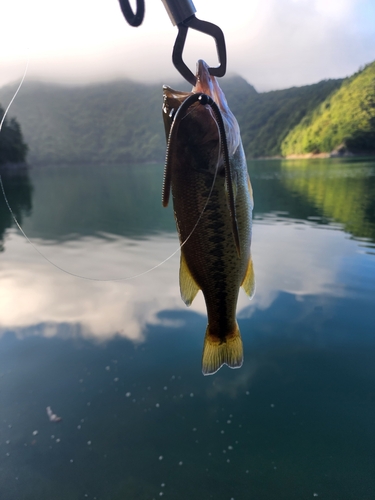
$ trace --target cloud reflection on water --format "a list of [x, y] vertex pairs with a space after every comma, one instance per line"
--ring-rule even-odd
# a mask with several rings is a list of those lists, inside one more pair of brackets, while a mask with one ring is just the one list
[[[178, 307], [178, 285], [173, 279], [177, 271], [177, 256], [173, 258], [165, 265], [144, 276], [128, 281], [115, 281], [103, 282], [80, 279], [61, 272], [42, 259], [19, 235], [12, 232], [6, 241], [6, 252], [0, 266], [1, 285], [0, 316], [1, 331], [11, 330], [16, 331], [18, 336], [29, 334], [33, 326], [44, 324], [42, 335], [49, 336], [59, 333], [58, 324], [80, 325], [80, 329], [72, 329], [72, 335], [79, 333], [84, 337], [105, 340], [120, 335], [135, 341], [142, 341], [144, 324], [155, 322], [158, 311], [166, 306]], [[157, 264], [176, 249], [177, 242], [169, 237], [156, 238], [155, 241], [139, 241], [116, 237], [110, 240], [99, 238], [84, 238], [71, 242], [41, 246], [41, 242], [36, 243], [39, 249], [52, 261], [71, 272], [93, 278], [104, 279], [114, 279], [143, 272]]]
[[[178, 278], [179, 253], [161, 266], [147, 274], [128, 281], [113, 281], [105, 282], [84, 280], [65, 274], [54, 268], [34, 251], [19, 234], [12, 230], [7, 233], [6, 248], [0, 262], [0, 335], [12, 330], [20, 338], [35, 334], [47, 337], [58, 335], [78, 336], [99, 341], [104, 341], [120, 335], [138, 343], [145, 340], [145, 329], [148, 324], [164, 324], [160, 310], [186, 309], [179, 295]], [[258, 308], [267, 310], [282, 290], [300, 296], [307, 294], [341, 294], [340, 287], [335, 286], [337, 273], [340, 269], [340, 261], [336, 259], [327, 259], [327, 255], [339, 255], [356, 252], [356, 243], [347, 239], [344, 233], [327, 229], [323, 230], [306, 224], [289, 222], [255, 223], [254, 228], [253, 254], [257, 285], [256, 295], [250, 303], [242, 290], [238, 305], [239, 317], [249, 317]], [[105, 279], [123, 277], [143, 272], [159, 263], [175, 251], [178, 245], [177, 237], [164, 234], [150, 237], [146, 240], [136, 240], [108, 235], [107, 239], [90, 237], [78, 239], [72, 242], [44, 244], [40, 240], [36, 243], [45, 255], [58, 265], [71, 272], [90, 277]], [[190, 310], [206, 315], [203, 297], [200, 293]]]

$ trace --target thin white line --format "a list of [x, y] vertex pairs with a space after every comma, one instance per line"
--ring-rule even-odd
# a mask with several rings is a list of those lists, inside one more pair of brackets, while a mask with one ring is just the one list
[[187, 242], [192, 235], [199, 223], [207, 206], [213, 190], [217, 175], [217, 170], [216, 170], [211, 188], [204, 206], [192, 230], [185, 240], [175, 251], [164, 260], [151, 268], [141, 273], [121, 278], [105, 279], [92, 278], [73, 273], [67, 270], [62, 268], [49, 259], [47, 256], [42, 253], [28, 237], [22, 228], [12, 210], [7, 198], [4, 188], [1, 176], [0, 177], [0, 185], [5, 201], [15, 223], [22, 234], [35, 251], [54, 267], [63, 272], [74, 277], [91, 281], [102, 282], [110, 282], [125, 281], [140, 277], [145, 275], [161, 266], [173, 257]]
[[16, 91], [7, 107], [5, 111], [2, 119], [0, 123], [0, 133], [7, 114], [10, 108], [20, 89], [25, 79], [28, 69], [29, 63], [29, 59], [27, 59], [26, 65], [23, 76]]
[[[28, 237], [22, 228], [12, 210], [5, 192], [1, 176], [0, 177], [0, 184], [4, 199], [15, 223], [20, 231], [27, 241], [38, 254], [54, 267], [63, 272], [74, 277], [91, 281], [102, 282], [110, 282], [125, 281], [140, 277], [145, 275], [161, 266], [169, 260], [185, 245], [192, 235], [199, 223], [210, 199], [216, 181], [218, 165], [217, 166], [211, 188], [204, 206], [192, 230], [183, 243], [169, 256], [164, 260], [150, 269], [138, 274], [122, 278], [104, 279], [92, 278], [76, 274], [62, 268], [53, 262], [38, 249], [35, 245]], [[27, 73], [29, 63], [28, 59], [23, 76], [20, 83], [7, 108], [0, 124], [0, 132], [7, 113], [18, 93], [23, 83]], [[219, 145], [221, 142], [219, 130]]]

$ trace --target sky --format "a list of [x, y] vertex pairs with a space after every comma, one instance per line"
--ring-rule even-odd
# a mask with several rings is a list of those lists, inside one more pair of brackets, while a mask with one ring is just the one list
[[[65, 84], [80, 84], [124, 78], [147, 82], [174, 83], [180, 77], [171, 60], [171, 53], [178, 30], [171, 22], [161, 0], [146, 0], [146, 14], [143, 24], [137, 28], [130, 27], [123, 17], [117, 0], [65, 0], [59, 3], [48, 0], [1, 1], [0, 8], [1, 27], [0, 36], [0, 86], [21, 80], [28, 60], [27, 80], [36, 79]], [[365, 64], [375, 60], [375, 0], [229, 0], [194, 0], [197, 17], [220, 26], [226, 38], [228, 61], [227, 74], [240, 74], [260, 92], [310, 84], [329, 78], [341, 78], [352, 74]], [[185, 61], [193, 71], [197, 59], [205, 59], [212, 67], [218, 64], [214, 42], [211, 37], [189, 30], [184, 56]]]

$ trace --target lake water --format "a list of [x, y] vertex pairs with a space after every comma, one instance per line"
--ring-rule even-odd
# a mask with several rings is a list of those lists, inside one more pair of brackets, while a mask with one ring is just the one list
[[[143, 274], [179, 250], [172, 210], [161, 207], [162, 166], [69, 166], [37, 168], [15, 174], [3, 172], [2, 179], [10, 203], [31, 243], [47, 258], [42, 257], [17, 229], [1, 196], [0, 205], [0, 498], [6, 500], [155, 500], [159, 498], [186, 500], [300, 500], [309, 499], [374, 500], [375, 494], [375, 160], [332, 160], [250, 162], [249, 167], [255, 198], [254, 224], [252, 250], [257, 284], [256, 296], [250, 302], [241, 290], [238, 306], [238, 319], [244, 343], [245, 364], [238, 371], [224, 367], [211, 378], [201, 375], [201, 357], [206, 320], [205, 307], [200, 294], [189, 309], [180, 300], [178, 281], [179, 251], [158, 268]], [[63, 419], [58, 423], [48, 421], [47, 407]], [[129, 280], [115, 281], [137, 274], [142, 276]], [[46, 258], [67, 272], [52, 266]]]

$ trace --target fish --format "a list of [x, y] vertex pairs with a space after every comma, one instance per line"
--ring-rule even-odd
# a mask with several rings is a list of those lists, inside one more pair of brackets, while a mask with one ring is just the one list
[[180, 242], [180, 260], [179, 281], [181, 297], [187, 306], [191, 305], [199, 290], [203, 293], [207, 311], [208, 322], [205, 334], [202, 358], [202, 371], [204, 375], [214, 374], [225, 364], [231, 368], [240, 368], [243, 363], [243, 345], [236, 317], [236, 310], [240, 286], [250, 298], [254, 296], [255, 282], [251, 250], [253, 194], [238, 123], [230, 109], [215, 76], [210, 75], [208, 66], [202, 59], [197, 62], [196, 83], [191, 92], [173, 90], [170, 86], [163, 85], [163, 116], [167, 147], [163, 186], [163, 205], [167, 207], [172, 192], [175, 221]]

